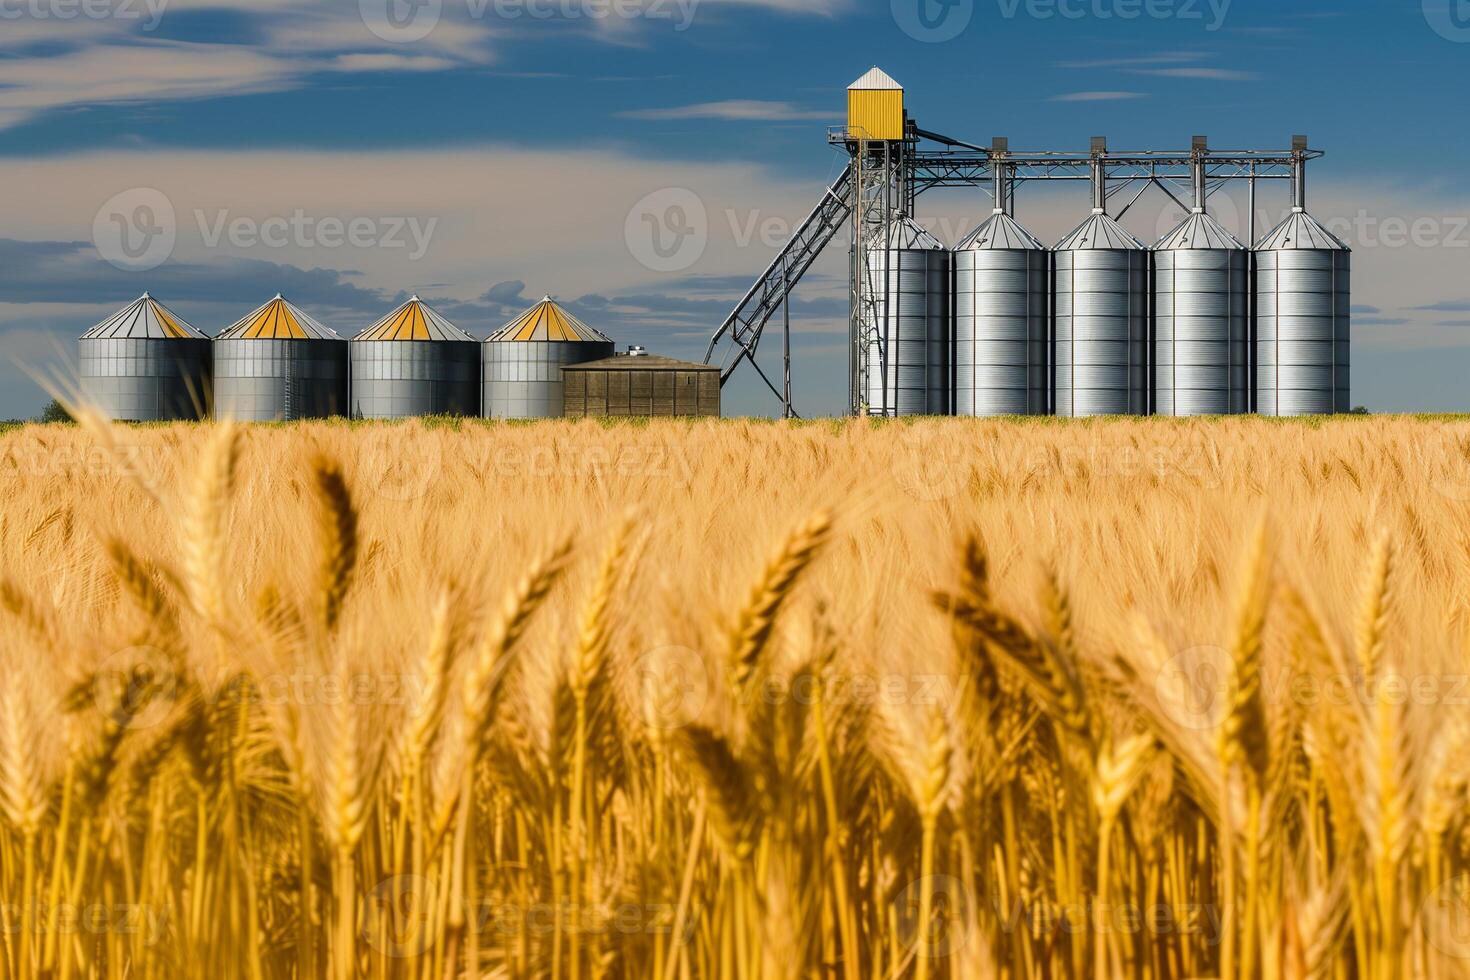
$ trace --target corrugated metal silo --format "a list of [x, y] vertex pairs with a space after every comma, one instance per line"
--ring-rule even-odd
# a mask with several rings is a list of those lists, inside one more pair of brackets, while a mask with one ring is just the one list
[[500, 419], [560, 418], [564, 412], [563, 366], [608, 358], [614, 354], [614, 342], [567, 312], [548, 296], [489, 338], [482, 344], [483, 412], [486, 417]]
[[244, 421], [287, 421], [343, 415], [348, 411], [348, 343], [337, 334], [278, 295], [216, 337], [214, 347], [216, 416]]
[[207, 413], [211, 371], [211, 347], [209, 338], [146, 294], [91, 329], [79, 339], [79, 370], [82, 392], [88, 402], [117, 421], [195, 420]]
[[480, 390], [480, 344], [416, 297], [358, 335], [350, 344], [352, 412], [358, 418], [391, 419], [433, 415], [478, 415]]
[[883, 242], [875, 243], [866, 253], [865, 303], [862, 346], [867, 414], [874, 416], [950, 415], [951, 408], [951, 343], [952, 254], [940, 241], [904, 214], [890, 222]]
[[955, 414], [962, 416], [1045, 415], [1049, 410], [1048, 304], [1050, 288], [1049, 256], [1046, 247], [1000, 208], [955, 248]]
[[1349, 247], [1308, 214], [1300, 203], [1289, 217], [1256, 245], [1256, 402], [1259, 415], [1282, 416], [1345, 413], [1351, 410], [1350, 357], [1351, 253]]
[[1141, 415], [1147, 412], [1147, 351], [1148, 249], [1105, 212], [1105, 188], [1099, 171], [1094, 172], [1094, 212], [1055, 247], [1055, 393], [1056, 415], [1074, 417], [1127, 414]]
[[1248, 279], [1250, 254], [1240, 242], [1197, 204], [1193, 213], [1155, 245], [1153, 254], [1155, 310], [1154, 355], [1155, 411], [1168, 416], [1238, 415], [1249, 411]]

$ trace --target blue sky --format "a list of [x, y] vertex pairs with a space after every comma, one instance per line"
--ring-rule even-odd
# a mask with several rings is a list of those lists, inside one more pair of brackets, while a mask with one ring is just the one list
[[[620, 341], [698, 360], [707, 336], [841, 166], [824, 133], [842, 120], [845, 85], [876, 63], [907, 86], [909, 110], [924, 126], [978, 142], [1006, 134], [1017, 149], [1085, 148], [1089, 135], [1106, 133], [1114, 147], [1182, 148], [1199, 132], [1219, 147], [1284, 147], [1300, 131], [1329, 154], [1312, 169], [1310, 209], [1355, 245], [1355, 400], [1380, 411], [1466, 408], [1470, 352], [1470, 196], [1463, 94], [1470, 67], [1470, 3], [1460, 0], [1318, 3], [1229, 0], [541, 0], [393, 0], [401, 28], [386, 19], [388, 0], [0, 0], [0, 356], [0, 417], [32, 415], [45, 398], [23, 369], [57, 364], [80, 332], [145, 289], [212, 334], [279, 291], [349, 335], [416, 290], [481, 337], [548, 292]], [[793, 309], [800, 407], [807, 415], [839, 411], [845, 374], [845, 261], [835, 248], [802, 286]], [[692, 193], [703, 249], [669, 269], [634, 245], [639, 207]], [[1017, 215], [1043, 238], [1059, 239], [1087, 208], [1081, 186], [1020, 188]], [[951, 243], [989, 210], [977, 193], [947, 192], [921, 198], [919, 215]], [[169, 224], [168, 248], [142, 260], [118, 254], [109, 229], [142, 213]], [[1143, 239], [1157, 238], [1177, 215], [1168, 202], [1146, 198], [1125, 221]], [[776, 406], [746, 377], [726, 391], [731, 411], [772, 412]], [[1285, 188], [1268, 187], [1258, 205], [1258, 225], [1281, 216]], [[1212, 201], [1225, 223], [1243, 226], [1244, 196]]]

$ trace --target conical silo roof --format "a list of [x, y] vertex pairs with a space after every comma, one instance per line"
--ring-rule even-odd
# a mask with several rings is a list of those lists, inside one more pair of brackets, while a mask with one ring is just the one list
[[1296, 210], [1254, 246], [1259, 251], [1304, 250], [1351, 251], [1350, 247], [1304, 210]]
[[849, 91], [886, 91], [903, 90], [903, 86], [881, 69], [875, 66], [849, 86]]
[[936, 237], [907, 215], [900, 214], [889, 223], [886, 237], [888, 247], [894, 249], [917, 250], [947, 250], [945, 245]]
[[1055, 247], [1055, 251], [1112, 250], [1148, 250], [1146, 246], [1131, 234], [1109, 215], [1096, 212], [1090, 215]]
[[513, 321], [494, 333], [488, 338], [487, 343], [546, 341], [579, 343], [611, 343], [611, 339], [585, 324], [547, 296]]
[[956, 246], [956, 251], [1007, 250], [1046, 250], [1046, 246], [1010, 216], [1002, 212], [996, 212]]
[[117, 339], [209, 339], [206, 335], [196, 329], [146, 293], [139, 298], [89, 330], [82, 336], [82, 340]]
[[354, 338], [358, 341], [444, 341], [475, 342], [474, 338], [450, 322], [415, 295], [407, 302]]
[[1174, 230], [1167, 234], [1153, 247], [1157, 250], [1244, 250], [1245, 246], [1211, 215], [1201, 212], [1190, 213]]
[[342, 340], [339, 335], [277, 294], [274, 298], [218, 335], [217, 340]]

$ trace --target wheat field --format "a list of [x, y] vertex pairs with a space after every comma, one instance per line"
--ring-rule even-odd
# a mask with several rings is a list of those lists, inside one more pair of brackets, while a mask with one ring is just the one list
[[1470, 424], [1452, 419], [839, 423], [730, 422], [112, 427], [85, 414], [80, 426], [24, 426], [0, 436], [0, 975], [21, 978], [329, 977], [781, 980], [785, 978], [1452, 977], [1470, 972]]

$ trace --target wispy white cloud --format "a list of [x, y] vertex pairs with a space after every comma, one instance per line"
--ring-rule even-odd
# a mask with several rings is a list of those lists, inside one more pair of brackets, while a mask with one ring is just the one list
[[1053, 96], [1050, 101], [1059, 102], [1086, 102], [1117, 101], [1147, 98], [1145, 93], [1126, 91], [1080, 91]]
[[86, 47], [48, 58], [12, 58], [0, 60], [0, 127], [14, 125], [42, 112], [64, 106], [194, 99], [274, 90], [288, 86], [298, 70], [272, 56], [250, 48], [169, 41], [151, 41], [144, 44], [111, 44]]
[[1172, 51], [1138, 56], [1118, 58], [1068, 61], [1058, 63], [1058, 67], [1075, 69], [1139, 67], [1190, 63], [1202, 60], [1205, 56], [1200, 52], [1181, 51]]
[[772, 121], [818, 120], [832, 118], [834, 113], [829, 111], [805, 109], [784, 101], [727, 100], [672, 107], [631, 110], [618, 113], [619, 118], [658, 121], [685, 120], [749, 120]]
[[1131, 73], [1135, 74], [1169, 78], [1232, 81], [1249, 81], [1258, 80], [1260, 76], [1253, 72], [1213, 67], [1180, 67], [1176, 68], [1142, 69], [1132, 69]]
[[[533, 18], [523, 3], [516, 18], [491, 0], [445, 0], [429, 33], [408, 45], [373, 33], [354, 0], [140, 0], [127, 8], [137, 16], [63, 19], [32, 16], [5, 20], [0, 35], [0, 64], [0, 129], [13, 126], [46, 112], [71, 106], [175, 101], [296, 88], [318, 72], [429, 72], [494, 63], [497, 46], [508, 36], [533, 37], [548, 21]], [[646, 25], [698, 28], [700, 10], [765, 10], [792, 16], [835, 17], [852, 9], [852, 0], [675, 0], [654, 6], [645, 0], [638, 16], [608, 16], [604, 5], [570, 5], [565, 24], [607, 44], [639, 44], [647, 37]], [[262, 41], [259, 45], [207, 44], [159, 38], [157, 29], [171, 18], [207, 11], [230, 12], [248, 19]], [[771, 103], [770, 115], [732, 103], [709, 111], [736, 115], [649, 117], [665, 118], [822, 119], [781, 103]]]

